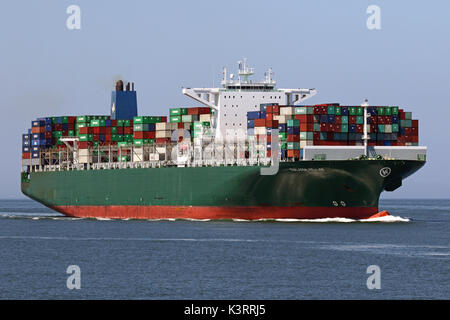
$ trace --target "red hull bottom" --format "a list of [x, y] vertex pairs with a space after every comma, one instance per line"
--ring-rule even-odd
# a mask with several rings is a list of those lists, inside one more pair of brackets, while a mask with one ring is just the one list
[[243, 219], [247, 220], [268, 219], [304, 219], [337, 218], [366, 219], [376, 215], [378, 212], [378, 207], [211, 207], [169, 206], [54, 206], [53, 209], [67, 216], [90, 218], [134, 219]]

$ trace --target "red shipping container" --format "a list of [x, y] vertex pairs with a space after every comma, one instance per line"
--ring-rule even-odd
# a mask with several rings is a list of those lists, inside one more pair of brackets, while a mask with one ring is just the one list
[[303, 114], [301, 115], [296, 115], [295, 114], [294, 119], [299, 120], [300, 120], [300, 123], [306, 123], [307, 121], [307, 115]]
[[99, 141], [100, 139], [99, 140], [99, 135], [95, 134], [93, 136], [93, 141]]
[[254, 126], [257, 127], [265, 127], [266, 125], [266, 120], [264, 119], [254, 119]]
[[100, 135], [100, 127], [93, 127], [93, 133], [98, 135], [99, 133]]
[[77, 142], [77, 144], [78, 148], [82, 149], [86, 149], [92, 144], [88, 141], [81, 141]]
[[117, 127], [116, 132], [117, 134], [122, 135], [124, 134], [124, 128], [122, 127]]
[[272, 120], [272, 128], [273, 128], [277, 129], [279, 126], [279, 121], [277, 120]]
[[337, 124], [341, 124], [342, 120], [342, 116], [335, 116], [334, 119], [334, 123]]
[[378, 125], [374, 124], [370, 124], [370, 133], [377, 133]]
[[363, 127], [365, 126], [358, 124], [360, 125], [356, 125], [356, 132], [358, 133], [362, 133], [363, 131]]
[[333, 132], [334, 130], [334, 124], [328, 123], [326, 125], [327, 129], [325, 130], [328, 132]]
[[300, 150], [287, 150], [287, 157], [292, 158], [299, 158], [300, 156]]
[[320, 132], [313, 132], [313, 140], [320, 140]]
[[385, 116], [385, 124], [392, 124], [392, 117], [390, 116]]
[[341, 124], [334, 124], [334, 132], [341, 132]]
[[111, 120], [111, 127], [116, 127], [117, 125], [117, 120]]
[[45, 134], [45, 139], [51, 139], [52, 137], [52, 133], [50, 132], [45, 132], [44, 136]]
[[125, 127], [124, 126], [123, 131], [125, 135], [134, 133], [132, 131], [132, 127]]
[[273, 111], [273, 107], [271, 106], [266, 106], [265, 110], [266, 114], [272, 113]]
[[356, 124], [356, 116], [349, 116], [348, 119], [348, 124]]
[[287, 141], [290, 142], [299, 142], [300, 140], [300, 135], [287, 135]]
[[[76, 119], [77, 118], [73, 116], [69, 116], [68, 119], [68, 123], [73, 125], [75, 123]], [[68, 129], [71, 130], [73, 129]]]
[[79, 130], [79, 134], [88, 134], [88, 127], [80, 127]]
[[197, 112], [199, 112], [199, 108], [195, 107], [193, 108], [188, 108], [188, 115], [196, 115], [200, 114]]
[[198, 114], [209, 114], [211, 113], [211, 109], [208, 107], [200, 107], [198, 112], [200, 113]]
[[144, 132], [142, 131], [135, 131], [133, 135], [133, 138], [136, 139], [145, 139], [144, 134]]
[[105, 137], [105, 142], [111, 142], [111, 135], [110, 134], [106, 134]]
[[271, 113], [267, 114], [266, 115], [266, 120], [271, 120], [269, 121], [273, 120], [273, 114]]
[[68, 130], [74, 130], [75, 128], [75, 124], [73, 123], [68, 123]]
[[170, 143], [171, 139], [172, 138], [156, 138], [156, 143], [159, 144], [163, 144]]
[[308, 131], [308, 128], [307, 123], [305, 123], [301, 122], [300, 125], [300, 131], [303, 132]]
[[418, 128], [419, 123], [418, 122], [420, 121], [416, 120], [412, 120], [412, 127], [417, 128]]
[[161, 117], [161, 122], [167, 122], [167, 116], [161, 116], [160, 119]]
[[405, 115], [406, 114], [402, 111], [399, 111], [400, 119], [402, 120], [406, 120]]
[[31, 157], [31, 152], [23, 152], [22, 155], [22, 159], [30, 159]]
[[278, 115], [280, 111], [279, 107], [278, 105], [274, 105], [272, 108], [272, 113]]

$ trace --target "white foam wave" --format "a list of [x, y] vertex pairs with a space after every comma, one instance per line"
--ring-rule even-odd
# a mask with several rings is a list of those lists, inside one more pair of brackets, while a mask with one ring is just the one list
[[404, 218], [399, 216], [395, 216], [389, 215], [387, 216], [374, 218], [366, 219], [362, 219], [358, 221], [363, 222], [388, 222], [386, 223], [393, 222], [410, 222], [410, 219], [408, 218]]

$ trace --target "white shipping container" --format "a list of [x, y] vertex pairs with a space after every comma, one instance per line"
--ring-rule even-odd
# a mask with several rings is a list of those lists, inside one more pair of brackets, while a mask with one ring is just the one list
[[386, 133], [392, 133], [392, 126], [391, 124], [387, 124], [384, 126], [385, 132]]
[[293, 115], [293, 108], [291, 107], [280, 107], [280, 115]]
[[204, 122], [211, 122], [211, 114], [201, 114], [199, 120], [199, 121]]
[[266, 128], [264, 127], [255, 127], [254, 130], [254, 134], [257, 135], [262, 135], [266, 134]]
[[152, 161], [158, 161], [160, 160], [160, 156], [163, 157], [163, 155], [161, 155], [158, 153], [150, 153], [149, 156], [149, 160]]
[[155, 126], [156, 131], [165, 130], [167, 130], [167, 127], [168, 123], [162, 122], [158, 123], [156, 123]]
[[83, 164], [86, 163], [92, 163], [92, 156], [79, 156], [78, 158], [78, 162]]
[[158, 138], [170, 138], [171, 136], [172, 131], [170, 130], [159, 130], [161, 131], [156, 131], [155, 133], [155, 137]]
[[274, 120], [278, 120], [279, 123], [286, 123], [286, 116], [282, 115], [274, 115], [273, 118]]

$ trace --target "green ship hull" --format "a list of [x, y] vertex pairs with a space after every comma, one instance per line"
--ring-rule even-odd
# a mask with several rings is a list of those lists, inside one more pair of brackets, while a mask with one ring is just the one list
[[277, 173], [273, 175], [261, 175], [261, 166], [175, 167], [61, 171], [32, 172], [22, 174], [21, 190], [25, 195], [57, 211], [69, 216], [79, 217], [151, 219], [307, 219], [341, 217], [359, 219], [369, 218], [377, 213], [379, 197], [382, 191], [392, 191], [401, 186], [402, 180], [412, 174], [424, 165], [425, 161], [403, 160], [336, 160], [334, 161], [311, 161], [281, 162]]

